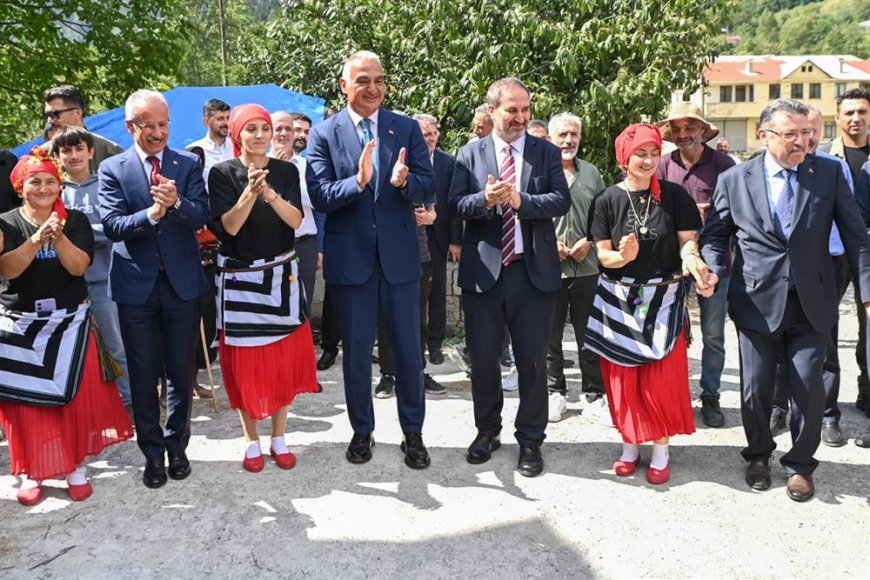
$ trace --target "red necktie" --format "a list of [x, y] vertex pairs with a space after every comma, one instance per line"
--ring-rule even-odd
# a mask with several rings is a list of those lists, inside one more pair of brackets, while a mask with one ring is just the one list
[[151, 185], [156, 186], [160, 184], [158, 177], [160, 173], [160, 160], [155, 156], [149, 156], [145, 159], [151, 164], [152, 168], [150, 174], [150, 181]]
[[[502, 262], [503, 266], [507, 266], [511, 264], [514, 259], [515, 255], [514, 249], [515, 245], [515, 214], [509, 202], [501, 203], [502, 215], [501, 245], [502, 251]], [[500, 179], [506, 182], [512, 186], [515, 186], [516, 181], [515, 177], [516, 173], [512, 147], [508, 145], [504, 148], [505, 158], [500, 169]]]

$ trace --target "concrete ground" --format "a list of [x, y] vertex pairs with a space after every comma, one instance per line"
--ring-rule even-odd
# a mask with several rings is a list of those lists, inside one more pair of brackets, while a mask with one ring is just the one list
[[[659, 487], [646, 483], [643, 467], [631, 478], [617, 478], [610, 468], [619, 451], [618, 434], [596, 410], [580, 405], [576, 369], [569, 375], [572, 390], [566, 419], [550, 426], [544, 450], [545, 474], [531, 480], [516, 473], [517, 447], [510, 434], [517, 401], [515, 392], [506, 395], [504, 443], [490, 462], [473, 467], [464, 460], [465, 449], [475, 435], [469, 382], [450, 362], [428, 369], [449, 388], [446, 396], [428, 399], [424, 436], [433, 464], [422, 472], [403, 465], [394, 399], [374, 401], [378, 424], [373, 461], [358, 467], [343, 459], [351, 432], [345, 411], [340, 364], [321, 374], [324, 393], [299, 396], [292, 407], [286, 440], [299, 459], [297, 467], [285, 473], [268, 460], [265, 471], [251, 475], [240, 468], [244, 447], [237, 415], [228, 409], [225, 391], [218, 391], [223, 410], [215, 414], [208, 401], [196, 401], [189, 454], [194, 469], [191, 478], [151, 491], [141, 484], [143, 460], [134, 442], [117, 445], [87, 463], [96, 493], [81, 504], [68, 501], [61, 481], [47, 482], [47, 499], [27, 509], [15, 503], [16, 478], [0, 475], [0, 578], [237, 578], [245, 574], [268, 578], [637, 578], [870, 578], [870, 450], [855, 447], [851, 437], [870, 430], [870, 421], [854, 409], [856, 367], [853, 354], [857, 328], [850, 300], [841, 307], [842, 425], [850, 440], [843, 448], [819, 448], [815, 499], [797, 505], [785, 495], [785, 473], [776, 462], [772, 490], [754, 493], [743, 481], [744, 462], [738, 452], [745, 442], [739, 415], [736, 339], [729, 323], [722, 400], [728, 426], [717, 430], [705, 428], [697, 415], [698, 432], [672, 441], [672, 481]], [[692, 388], [697, 397], [701, 340], [690, 347]], [[0, 444], [0, 473], [9, 473], [8, 446]], [[776, 460], [791, 443], [787, 434], [779, 436]], [[576, 350], [566, 332], [566, 350]]]

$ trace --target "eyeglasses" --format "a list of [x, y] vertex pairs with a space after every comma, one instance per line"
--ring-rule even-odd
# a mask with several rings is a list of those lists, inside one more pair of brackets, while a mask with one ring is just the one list
[[44, 111], [43, 115], [45, 119], [57, 119], [64, 113], [75, 110], [79, 109], [79, 107], [72, 107], [56, 110]]
[[130, 122], [138, 127], [142, 130], [150, 133], [159, 130], [166, 130], [170, 124], [169, 120], [156, 123], [141, 123], [135, 120], [130, 120]]
[[763, 129], [766, 131], [775, 134], [783, 140], [790, 143], [796, 141], [799, 136], [811, 139], [816, 133], [815, 129], [805, 129], [798, 132], [794, 131], [790, 131], [781, 133], [770, 129]]

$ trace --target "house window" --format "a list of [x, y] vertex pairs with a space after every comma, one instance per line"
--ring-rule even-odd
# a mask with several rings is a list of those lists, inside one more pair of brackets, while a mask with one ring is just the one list
[[824, 123], [824, 139], [832, 139], [835, 137], [836, 127], [836, 123], [829, 121]]
[[749, 89], [749, 99], [750, 103], [755, 101], [754, 94], [754, 85], [748, 85]]
[[804, 72], [813, 72], [814, 67], [811, 65], [803, 65], [805, 66], [801, 66], [801, 71]]
[[732, 86], [720, 86], [720, 102], [732, 102]]
[[746, 85], [737, 85], [734, 92], [735, 102], [746, 102]]
[[803, 83], [795, 83], [791, 85], [791, 99], [803, 99]]
[[781, 89], [780, 84], [769, 84], [769, 99], [772, 100], [780, 98], [781, 94]]
[[837, 83], [836, 86], [835, 96], [838, 97], [844, 93], [846, 92], [846, 83]]
[[821, 83], [809, 83], [809, 99], [821, 99]]

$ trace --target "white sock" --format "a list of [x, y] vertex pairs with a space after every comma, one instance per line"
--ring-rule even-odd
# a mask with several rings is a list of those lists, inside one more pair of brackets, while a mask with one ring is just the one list
[[86, 470], [85, 466], [78, 466], [74, 471], [67, 475], [67, 481], [68, 485], [83, 485], [87, 483]]
[[276, 437], [271, 437], [271, 446], [272, 450], [274, 450], [276, 454], [282, 454], [290, 452], [287, 447], [283, 436]]
[[650, 466], [655, 469], [661, 470], [668, 466], [669, 458], [668, 444], [655, 444], [654, 442]]
[[245, 454], [247, 458], [253, 458], [257, 457], [261, 455], [261, 451], [259, 441], [250, 442]]
[[637, 460], [639, 456], [639, 449], [638, 445], [629, 443], [623, 442], [623, 452], [620, 461], [629, 462], [633, 462]]
[[25, 475], [22, 475], [19, 490], [23, 491], [34, 488], [41, 486], [41, 481], [29, 478]]

